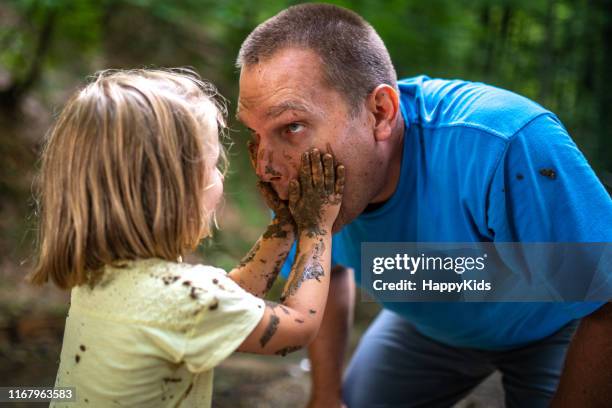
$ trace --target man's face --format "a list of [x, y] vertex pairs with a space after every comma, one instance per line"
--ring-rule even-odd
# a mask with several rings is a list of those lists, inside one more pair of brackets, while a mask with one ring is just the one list
[[301, 154], [311, 147], [317, 147], [320, 151], [333, 153], [337, 161], [346, 167], [346, 185], [342, 207], [334, 228], [336, 230], [360, 214], [383, 183], [373, 152], [375, 148], [375, 141], [372, 130], [372, 121], [365, 109], [354, 118], [350, 117], [348, 104], [338, 92], [325, 84], [321, 72], [321, 61], [316, 53], [309, 50], [289, 48], [280, 51], [258, 64], [243, 68], [240, 78], [240, 91], [237, 116], [250, 130], [257, 148], [256, 172], [259, 178], [270, 183], [281, 199], [287, 200], [289, 180], [297, 178]]

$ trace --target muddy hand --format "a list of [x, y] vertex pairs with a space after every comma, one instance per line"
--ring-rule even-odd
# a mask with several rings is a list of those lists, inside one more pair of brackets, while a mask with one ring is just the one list
[[345, 181], [345, 170], [343, 165], [339, 165], [334, 169], [334, 160], [331, 154], [326, 154], [322, 156], [318, 149], [311, 149], [303, 154], [299, 174], [299, 180], [292, 180], [289, 185], [289, 207], [299, 230], [306, 231], [310, 234], [322, 235], [330, 231], [339, 212]]
[[274, 213], [275, 221], [284, 226], [291, 226], [294, 231], [296, 229], [296, 225], [288, 206], [288, 202], [281, 200], [276, 192], [268, 182], [258, 181], [257, 186], [266, 204]]
[[[258, 180], [257, 187], [266, 204], [275, 214], [275, 220], [279, 222], [283, 225], [290, 225], [295, 227], [295, 223], [288, 207], [288, 202], [281, 200], [276, 192], [272, 187], [270, 183]], [[251, 141], [247, 141], [247, 147], [251, 164], [255, 171], [257, 168], [257, 144]]]

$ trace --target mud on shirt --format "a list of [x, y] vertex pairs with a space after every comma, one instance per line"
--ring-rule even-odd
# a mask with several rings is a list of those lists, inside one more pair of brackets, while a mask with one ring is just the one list
[[[251, 332], [263, 316], [265, 302], [245, 291], [229, 278], [223, 270], [209, 266], [177, 263], [156, 259], [128, 261], [120, 268], [106, 268], [101, 282], [92, 289], [86, 285], [73, 288], [55, 387], [75, 387], [77, 402], [66, 406], [111, 407], [115, 406], [144, 407], [207, 407], [211, 405], [213, 368], [232, 353]], [[64, 406], [59, 403], [50, 406]]]

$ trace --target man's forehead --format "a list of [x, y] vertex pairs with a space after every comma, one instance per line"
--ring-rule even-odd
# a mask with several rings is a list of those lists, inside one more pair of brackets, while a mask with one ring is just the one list
[[299, 112], [315, 116], [319, 116], [323, 115], [323, 111], [314, 104], [304, 100], [293, 97], [285, 99], [281, 99], [274, 101], [269, 104], [259, 104], [255, 101], [251, 101], [245, 98], [240, 98], [238, 101], [238, 108], [236, 112], [236, 118], [241, 121], [243, 121], [245, 114], [253, 113], [262, 118], [267, 120], [276, 118], [289, 111]]
[[286, 48], [256, 64], [242, 67], [240, 75], [238, 109], [237, 116], [241, 111], [254, 111], [261, 107], [264, 115], [276, 116], [286, 110], [311, 111], [316, 110], [318, 96], [327, 86], [319, 69], [320, 59], [313, 51], [293, 48]]

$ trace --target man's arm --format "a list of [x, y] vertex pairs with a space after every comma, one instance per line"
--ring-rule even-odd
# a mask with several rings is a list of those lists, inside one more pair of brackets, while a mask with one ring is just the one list
[[309, 348], [309, 354], [312, 372], [312, 387], [311, 396], [308, 408], [338, 408], [342, 406], [342, 399], [341, 395], [343, 363], [349, 334], [352, 324], [355, 294], [355, 287], [352, 270], [338, 265], [333, 268], [330, 285], [330, 289], [324, 316], [319, 332]]
[[564, 407], [608, 407], [612, 398], [612, 303], [607, 303], [592, 314], [583, 318], [569, 347], [564, 368], [558, 388], [551, 405], [555, 408]]

